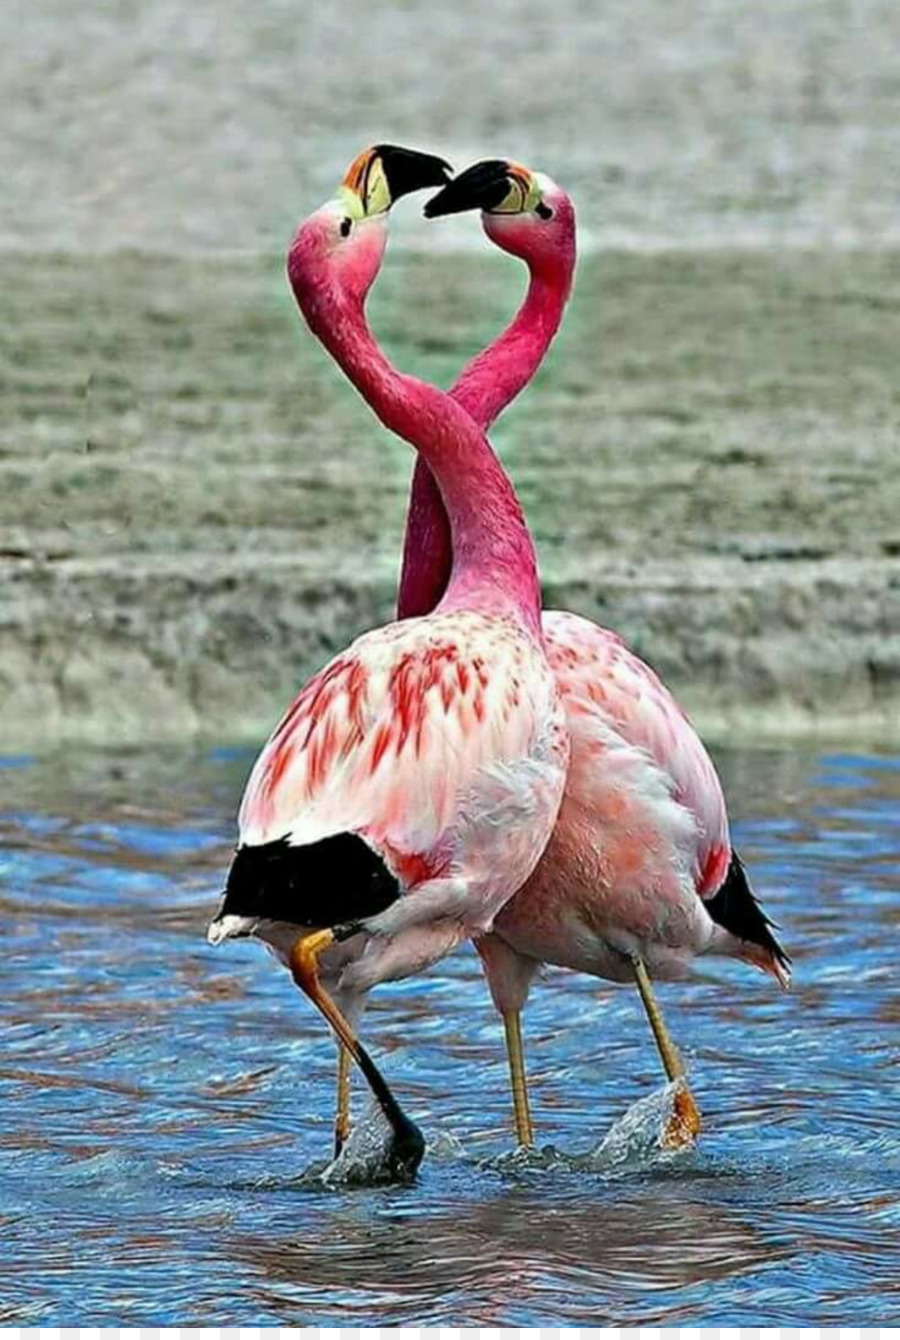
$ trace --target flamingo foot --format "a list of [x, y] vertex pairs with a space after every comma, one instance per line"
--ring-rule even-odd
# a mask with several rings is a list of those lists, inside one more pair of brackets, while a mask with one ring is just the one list
[[677, 1082], [673, 1097], [671, 1111], [663, 1127], [660, 1137], [661, 1147], [669, 1150], [685, 1149], [693, 1147], [702, 1129], [702, 1122], [699, 1108], [687, 1084], [682, 1079]]

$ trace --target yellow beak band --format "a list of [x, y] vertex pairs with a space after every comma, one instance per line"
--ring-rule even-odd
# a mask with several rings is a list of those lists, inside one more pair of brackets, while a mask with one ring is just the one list
[[510, 162], [507, 168], [507, 176], [510, 183], [509, 193], [499, 204], [491, 207], [489, 212], [493, 214], [515, 214], [524, 213], [535, 209], [541, 199], [541, 192], [534, 176], [526, 167]]
[[370, 148], [362, 152], [351, 164], [342, 182], [340, 196], [354, 205], [352, 217], [369, 217], [386, 212], [390, 209], [393, 202], [382, 160], [378, 150]]

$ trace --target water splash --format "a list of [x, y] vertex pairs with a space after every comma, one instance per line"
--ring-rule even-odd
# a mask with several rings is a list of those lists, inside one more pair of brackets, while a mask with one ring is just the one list
[[691, 1146], [675, 1149], [667, 1145], [667, 1134], [676, 1115], [676, 1101], [682, 1087], [678, 1081], [660, 1088], [634, 1103], [614, 1124], [591, 1152], [580, 1161], [580, 1166], [587, 1170], [608, 1174], [642, 1170], [659, 1163], [667, 1163], [690, 1155], [694, 1151]]
[[338, 1156], [322, 1171], [321, 1180], [324, 1185], [333, 1189], [340, 1187], [369, 1187], [408, 1183], [414, 1180], [419, 1164], [419, 1158], [408, 1158], [403, 1149], [399, 1147], [397, 1136], [378, 1103], [373, 1100], [362, 1118], [355, 1123]]

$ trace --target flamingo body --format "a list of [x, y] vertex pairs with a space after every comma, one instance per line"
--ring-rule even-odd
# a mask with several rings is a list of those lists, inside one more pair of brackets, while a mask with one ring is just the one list
[[[239, 816], [240, 846], [256, 847], [281, 839], [299, 849], [348, 832], [358, 836], [381, 857], [405, 896], [375, 915], [371, 930], [389, 933], [419, 920], [431, 886], [440, 882], [448, 916], [454, 912], [451, 885], [460, 884], [465, 895], [459, 916], [468, 932], [487, 929], [519, 871], [524, 881], [540, 855], [540, 832], [551, 824], [558, 808], [568, 754], [561, 703], [539, 645], [511, 620], [458, 611], [388, 625], [363, 635], [312, 679], [293, 702], [260, 755], [248, 781]], [[337, 890], [327, 925], [344, 918]], [[302, 901], [297, 908], [297, 922], [304, 921]]]
[[379, 982], [419, 972], [468, 937], [489, 931], [499, 907], [533, 870], [558, 812], [568, 764], [568, 739], [559, 691], [539, 641], [515, 620], [474, 611], [453, 610], [389, 625], [365, 634], [323, 668], [298, 694], [269, 739], [252, 770], [240, 809], [238, 849], [213, 939], [254, 934], [286, 962], [300, 926], [316, 927], [365, 918], [367, 933], [330, 948], [322, 957], [323, 977], [351, 1019], [359, 1018], [363, 994]]
[[695, 833], [688, 869], [697, 892], [703, 897], [716, 891], [725, 876], [730, 858], [730, 836], [725, 801], [718, 776], [707, 751], [688, 718], [653, 669], [631, 651], [619, 635], [582, 616], [565, 611], [546, 611], [542, 619], [548, 658], [566, 703], [585, 705], [584, 719], [591, 715], [619, 736], [624, 744], [641, 751], [649, 763], [660, 771], [673, 800], [690, 814]]
[[[631, 956], [640, 955], [652, 975], [663, 980], [685, 976], [695, 955], [712, 952], [743, 958], [788, 984], [787, 964], [749, 890], [740, 888], [739, 865], [734, 867], [723, 795], [715, 769], [693, 727], [654, 672], [613, 633], [568, 612], [547, 611], [543, 619], [547, 653], [563, 696], [571, 742], [571, 759], [564, 798], [554, 832], [534, 873], [496, 919], [495, 935], [520, 956], [543, 961], [623, 982], [632, 980]], [[501, 1009], [519, 1008], [532, 973], [489, 948], [483, 956], [493, 996]], [[729, 879], [757, 938], [751, 941], [733, 932], [747, 923], [723, 911], [716, 898]]]

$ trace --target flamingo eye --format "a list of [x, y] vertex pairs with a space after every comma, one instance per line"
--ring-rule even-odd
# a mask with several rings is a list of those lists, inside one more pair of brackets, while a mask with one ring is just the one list
[[349, 236], [352, 228], [352, 221], [349, 217], [345, 217], [341, 220], [340, 229], [341, 236], [345, 238]]
[[553, 209], [542, 202], [540, 200], [535, 207], [535, 211], [542, 220], [550, 220], [553, 216]]

